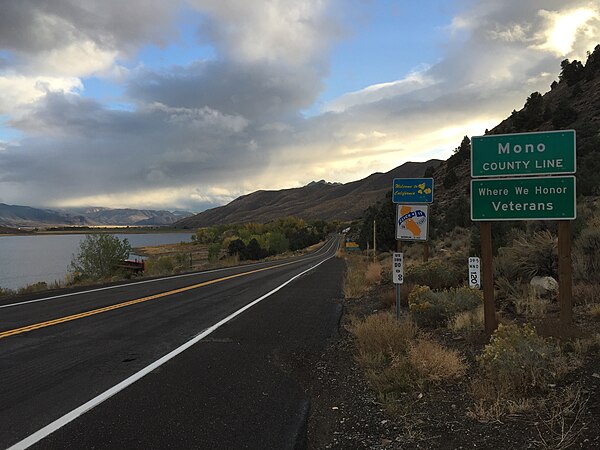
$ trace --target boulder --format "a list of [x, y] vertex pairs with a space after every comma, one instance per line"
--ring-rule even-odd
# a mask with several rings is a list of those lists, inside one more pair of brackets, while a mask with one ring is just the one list
[[553, 277], [548, 276], [544, 277], [536, 276], [531, 279], [530, 284], [536, 292], [542, 295], [552, 292], [557, 292], [559, 288], [558, 283]]

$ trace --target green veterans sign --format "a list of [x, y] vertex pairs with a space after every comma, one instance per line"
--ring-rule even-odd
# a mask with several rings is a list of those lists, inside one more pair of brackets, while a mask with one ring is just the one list
[[576, 172], [575, 143], [575, 130], [562, 130], [556, 131], [478, 136], [471, 137], [471, 177], [488, 177], [512, 175], [534, 175], [571, 174]]
[[471, 180], [471, 220], [478, 221], [527, 220], [570, 220], [576, 218], [576, 208], [575, 204], [576, 188], [574, 176], [559, 176], [555, 177], [529, 177]]

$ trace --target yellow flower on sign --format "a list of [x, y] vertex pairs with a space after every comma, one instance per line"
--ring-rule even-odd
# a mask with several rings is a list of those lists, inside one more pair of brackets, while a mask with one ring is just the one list
[[424, 190], [425, 194], [429, 194], [431, 193], [431, 189], [429, 188], [427, 188]]
[[418, 186], [420, 189], [421, 190], [425, 189], [425, 185], [426, 187], [425, 183], [421, 183], [423, 184], [419, 184]]

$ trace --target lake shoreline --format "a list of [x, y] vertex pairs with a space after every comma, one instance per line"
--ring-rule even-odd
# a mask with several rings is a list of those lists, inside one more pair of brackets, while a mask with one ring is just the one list
[[194, 230], [169, 227], [116, 227], [112, 226], [110, 227], [75, 227], [71, 229], [60, 229], [32, 230], [24, 230], [12, 229], [6, 232], [0, 229], [0, 237], [9, 236], [37, 236], [60, 235], [75, 235], [98, 234], [149, 234], [188, 233], [193, 234]]

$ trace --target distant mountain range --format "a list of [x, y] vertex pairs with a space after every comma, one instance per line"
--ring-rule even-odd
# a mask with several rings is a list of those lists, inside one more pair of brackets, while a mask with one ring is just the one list
[[442, 160], [433, 159], [425, 162], [408, 162], [386, 173], [375, 173], [363, 179], [345, 184], [337, 183], [329, 183], [323, 180], [310, 183], [304, 187], [271, 191], [257, 191], [240, 197], [224, 206], [213, 208], [179, 221], [174, 226], [185, 228], [196, 228], [220, 224], [254, 222], [266, 222], [279, 218], [290, 216], [311, 220], [315, 219], [348, 221], [360, 218], [365, 209], [378, 201], [383, 200], [387, 191], [391, 190], [393, 178], [402, 178], [422, 177], [428, 167], [437, 168]]
[[34, 208], [26, 206], [0, 204], [0, 226], [15, 227], [77, 226], [152, 226], [171, 225], [184, 218], [193, 214], [186, 211], [178, 211], [126, 209], [94, 208], [79, 208], [55, 210]]

